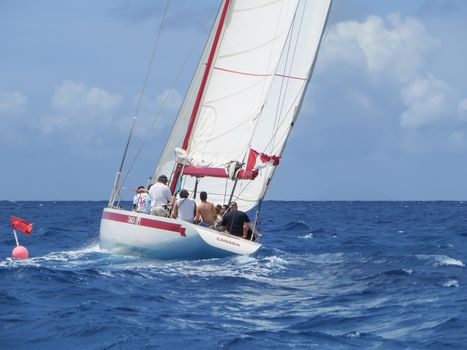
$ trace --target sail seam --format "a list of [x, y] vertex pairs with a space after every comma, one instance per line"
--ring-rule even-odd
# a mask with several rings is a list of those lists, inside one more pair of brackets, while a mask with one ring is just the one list
[[279, 77], [292, 79], [299, 80], [307, 80], [307, 78], [293, 76], [289, 75], [274, 73], [255, 73], [238, 71], [230, 69], [219, 67], [214, 67], [213, 69], [235, 74], [249, 76], [267, 77], [272, 76], [277, 76]]

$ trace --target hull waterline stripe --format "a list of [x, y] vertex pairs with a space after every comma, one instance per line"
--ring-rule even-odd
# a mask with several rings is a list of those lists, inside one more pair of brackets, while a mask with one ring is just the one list
[[129, 224], [143, 226], [178, 233], [182, 236], [186, 236], [186, 228], [178, 224], [150, 219], [133, 215], [128, 215], [119, 213], [103, 212], [102, 218], [107, 220], [120, 222]]

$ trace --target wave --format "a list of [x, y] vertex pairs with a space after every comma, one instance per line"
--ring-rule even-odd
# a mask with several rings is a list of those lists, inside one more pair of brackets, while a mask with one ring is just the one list
[[456, 280], [450, 279], [452, 280], [449, 280], [443, 283], [443, 287], [453, 287], [458, 288], [459, 286], [459, 282]]
[[465, 266], [462, 260], [456, 259], [448, 256], [442, 255], [416, 255], [417, 258], [424, 260], [428, 260], [433, 262], [434, 266], [458, 266], [463, 267]]
[[463, 262], [460, 260], [459, 260], [445, 256], [439, 256], [441, 257], [437, 257], [437, 260], [441, 266], [447, 266], [451, 265], [456, 266], [465, 266]]
[[281, 230], [286, 231], [294, 231], [305, 230], [310, 231], [311, 229], [311, 227], [304, 222], [302, 221], [291, 221], [282, 226]]

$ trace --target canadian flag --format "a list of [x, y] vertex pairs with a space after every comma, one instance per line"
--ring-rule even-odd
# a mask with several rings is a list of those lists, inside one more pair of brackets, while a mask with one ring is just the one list
[[266, 167], [267, 166], [276, 166], [279, 164], [281, 156], [271, 156], [264, 153], [260, 153], [252, 149], [250, 149], [250, 153], [248, 159], [246, 170], [256, 171]]

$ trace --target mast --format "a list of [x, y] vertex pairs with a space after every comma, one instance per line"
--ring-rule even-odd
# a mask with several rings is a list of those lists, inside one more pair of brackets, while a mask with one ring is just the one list
[[[209, 74], [211, 70], [212, 63], [218, 46], [219, 41], [224, 25], [225, 19], [231, 0], [225, 0], [222, 10], [221, 16], [212, 45], [205, 70], [203, 76], [196, 98], [191, 115], [188, 126], [182, 146], [182, 149], [186, 150], [188, 146], [189, 141], [200, 105], [206, 85]], [[173, 193], [177, 184], [183, 165], [179, 163], [176, 165], [176, 169], [171, 180], [171, 184], [170, 188], [172, 193]]]

